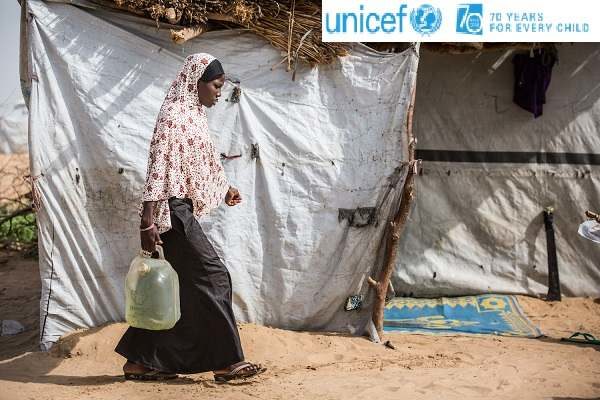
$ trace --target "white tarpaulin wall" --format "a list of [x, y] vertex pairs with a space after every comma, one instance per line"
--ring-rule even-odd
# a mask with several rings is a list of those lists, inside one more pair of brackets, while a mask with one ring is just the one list
[[[539, 295], [547, 292], [546, 238], [541, 212], [545, 206], [554, 206], [558, 265], [563, 294], [600, 296], [600, 246], [577, 235], [578, 226], [584, 219], [584, 210], [600, 210], [600, 57], [600, 43], [559, 45], [559, 63], [554, 67], [543, 115], [535, 120], [531, 114], [512, 103], [514, 78], [511, 53], [502, 63], [505, 52], [486, 52], [474, 55], [453, 55], [422, 52], [419, 67], [414, 131], [418, 138], [418, 157], [424, 158], [423, 176], [418, 179], [416, 204], [401, 244], [394, 284], [397, 293], [430, 296], [499, 292]], [[427, 161], [451, 158], [457, 162]], [[459, 162], [468, 158], [481, 162]], [[512, 162], [524, 158], [533, 162]], [[562, 159], [568, 163], [550, 163]]]
[[[243, 156], [223, 162], [228, 176], [245, 197], [243, 205], [233, 208], [221, 207], [202, 223], [233, 276], [235, 314], [243, 320], [293, 329], [326, 329], [361, 333], [370, 317], [370, 299], [361, 311], [346, 312], [342, 309], [348, 296], [368, 293], [366, 277], [379, 267], [377, 260], [385, 220], [399, 197], [405, 169], [396, 170], [406, 159], [406, 113], [416, 75], [418, 56], [412, 48], [402, 54], [383, 55], [358, 45], [351, 55], [330, 66], [299, 69], [294, 83], [282, 66], [270, 71], [281, 59], [280, 53], [252, 34], [233, 31], [207, 34], [182, 47], [170, 43], [167, 32], [158, 32], [154, 26], [104, 11], [87, 11], [70, 5], [29, 0], [28, 42], [31, 84], [30, 117], [32, 172], [42, 199], [38, 214], [42, 284], [41, 325], [43, 343], [47, 345], [69, 330], [123, 319], [124, 304], [123, 282], [129, 263], [139, 247], [137, 209], [154, 122], [166, 90], [187, 53], [208, 52], [221, 59], [229, 76], [240, 81], [241, 93], [240, 103], [222, 102], [209, 111], [209, 122], [220, 153]], [[353, 212], [340, 219], [340, 210], [360, 207], [378, 207], [375, 220], [363, 227], [348, 226]], [[253, 143], [259, 145], [259, 159], [251, 158]], [[222, 97], [229, 97], [234, 85], [227, 83]]]
[[27, 112], [20, 89], [16, 86], [14, 90], [0, 105], [0, 154], [26, 153], [28, 137], [27, 124], [28, 117]]

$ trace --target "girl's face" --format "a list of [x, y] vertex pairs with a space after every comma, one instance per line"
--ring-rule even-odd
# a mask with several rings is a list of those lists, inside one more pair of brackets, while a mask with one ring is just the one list
[[213, 80], [208, 82], [198, 81], [198, 94], [199, 100], [202, 105], [206, 107], [211, 107], [217, 103], [221, 95], [221, 89], [224, 84], [225, 80], [224, 75], [222, 75], [217, 78]]

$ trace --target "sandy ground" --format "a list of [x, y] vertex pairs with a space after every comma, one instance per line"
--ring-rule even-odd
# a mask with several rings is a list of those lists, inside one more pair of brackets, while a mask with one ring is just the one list
[[[600, 299], [567, 299], [559, 303], [546, 303], [537, 299], [520, 297], [521, 304], [529, 317], [548, 335], [538, 340], [487, 336], [465, 336], [447, 337], [392, 334], [385, 337], [395, 343], [395, 351], [373, 343], [366, 339], [333, 334], [294, 332], [246, 324], [240, 326], [242, 339], [247, 358], [267, 365], [268, 371], [258, 378], [225, 385], [215, 384], [210, 374], [196, 374], [165, 383], [125, 382], [120, 373], [124, 360], [112, 351], [126, 325], [115, 324], [73, 334], [63, 338], [50, 353], [37, 352], [40, 279], [36, 261], [23, 259], [19, 254], [0, 253], [0, 319], [16, 319], [25, 325], [26, 331], [16, 336], [0, 338], [0, 400], [91, 399], [115, 400], [126, 399], [270, 399], [352, 399], [356, 398], [461, 399], [471, 398], [518, 399], [600, 399], [600, 347], [564, 343], [558, 340], [575, 331], [585, 331], [600, 337]], [[0, 156], [0, 195], [14, 198], [15, 193], [26, 193], [28, 188], [19, 177], [27, 167], [27, 156]]]
[[16, 199], [30, 191], [29, 183], [24, 178], [24, 176], [28, 175], [29, 165], [29, 161], [28, 154], [12, 154], [10, 155], [0, 154], [0, 202], [9, 199]]
[[64, 338], [48, 354], [36, 351], [38, 329], [39, 279], [36, 262], [13, 254], [0, 255], [0, 318], [20, 320], [28, 330], [17, 336], [0, 338], [0, 400], [42, 399], [179, 399], [346, 399], [371, 397], [388, 398], [432, 399], [492, 398], [505, 399], [600, 399], [600, 347], [561, 343], [558, 339], [576, 331], [586, 331], [600, 336], [600, 301], [591, 299], [566, 299], [560, 303], [546, 303], [541, 300], [521, 297], [520, 301], [527, 314], [541, 327], [548, 337], [536, 340], [490, 336], [468, 336], [448, 337], [393, 334], [387, 336], [397, 348], [392, 350], [362, 338], [331, 334], [287, 331], [248, 324], [239, 326], [247, 358], [265, 364], [269, 370], [260, 377], [232, 384], [221, 385], [214, 383], [210, 374], [191, 375], [166, 383], [125, 382], [119, 373], [123, 360], [111, 350], [125, 329], [125, 324], [115, 324], [73, 334]]

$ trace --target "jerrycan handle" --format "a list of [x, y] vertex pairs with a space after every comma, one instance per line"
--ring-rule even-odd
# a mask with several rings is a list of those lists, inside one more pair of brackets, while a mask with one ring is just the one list
[[155, 245], [155, 247], [159, 254], [159, 259], [163, 260], [165, 259], [164, 255], [164, 251], [161, 245]]

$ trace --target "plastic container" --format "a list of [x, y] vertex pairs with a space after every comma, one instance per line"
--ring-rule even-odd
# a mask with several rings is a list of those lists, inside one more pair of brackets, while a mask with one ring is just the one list
[[173, 327], [180, 317], [180, 304], [178, 275], [169, 262], [165, 260], [162, 247], [156, 245], [159, 255], [158, 259], [153, 258], [143, 255], [142, 252], [134, 258], [130, 266], [125, 282], [126, 300], [126, 320], [130, 326], [150, 330], [165, 330]]

